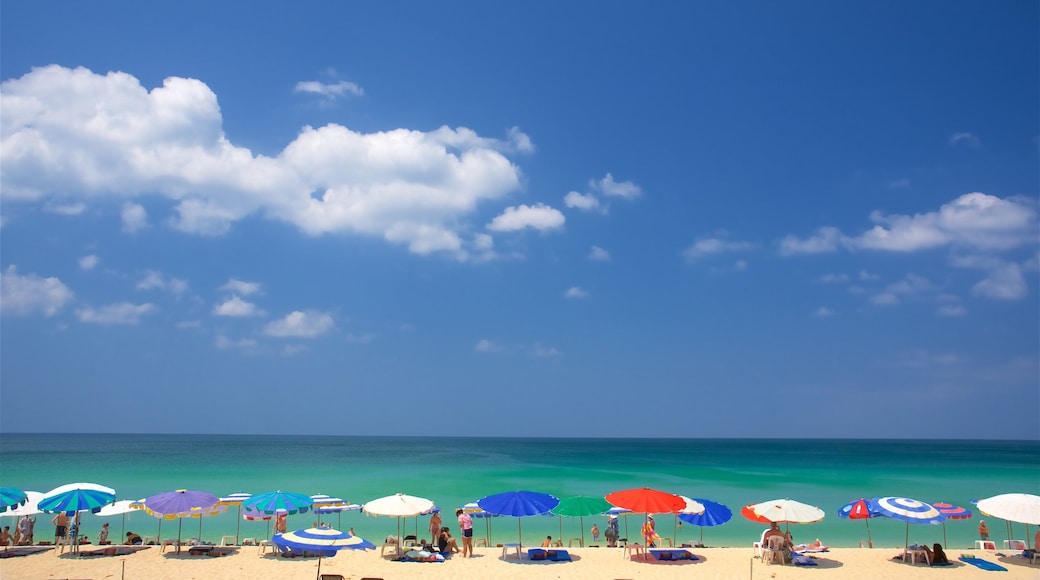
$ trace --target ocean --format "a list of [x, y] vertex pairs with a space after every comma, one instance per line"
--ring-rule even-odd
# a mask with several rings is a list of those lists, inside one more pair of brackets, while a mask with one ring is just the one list
[[[236, 492], [259, 493], [278, 490], [336, 496], [358, 505], [396, 492], [429, 498], [445, 511], [445, 525], [453, 525], [454, 508], [489, 495], [516, 490], [542, 491], [561, 498], [578, 495], [599, 496], [622, 489], [648, 487], [723, 503], [735, 513], [728, 523], [715, 527], [677, 526], [672, 515], [657, 516], [658, 533], [679, 543], [701, 541], [708, 546], [751, 546], [765, 527], [738, 514], [743, 505], [784, 498], [819, 506], [827, 515], [820, 523], [790, 526], [796, 543], [819, 540], [833, 547], [854, 547], [867, 540], [866, 521], [841, 519], [836, 512], [845, 503], [863, 497], [900, 496], [973, 508], [971, 501], [1013, 491], [1040, 495], [1040, 441], [595, 439], [209, 435], [4, 434], [0, 436], [0, 484], [44, 492], [70, 482], [93, 482], [115, 488], [120, 499], [138, 499], [174, 489], [204, 490], [219, 496]], [[518, 519], [504, 517], [476, 520], [476, 537], [491, 536], [491, 543], [515, 542], [522, 532], [525, 544], [536, 544], [549, 535], [566, 540], [581, 536], [580, 519], [539, 516]], [[183, 521], [183, 537], [198, 537], [217, 543], [222, 535], [261, 538], [267, 534], [267, 521], [239, 521], [234, 506], [221, 516]], [[324, 520], [378, 543], [398, 530], [394, 518], [367, 516], [356, 511], [322, 516]], [[114, 535], [124, 529], [155, 537], [160, 522], [144, 513], [134, 512], [122, 517], [85, 516], [83, 530], [93, 538], [104, 521], [109, 521]], [[896, 520], [873, 518], [868, 523], [875, 547], [903, 546], [906, 525]], [[977, 538], [978, 512], [969, 520], [949, 520], [945, 526], [946, 542], [950, 549], [969, 549]], [[943, 526], [910, 525], [910, 543], [943, 542]], [[621, 533], [636, 541], [643, 516], [622, 519]], [[311, 513], [288, 516], [289, 528], [308, 528], [318, 517]], [[427, 517], [404, 521], [406, 532], [425, 536]], [[1007, 536], [1005, 522], [988, 518], [991, 533], [998, 540]], [[47, 515], [39, 515], [37, 539], [46, 538], [52, 529]], [[593, 522], [604, 528], [605, 516], [583, 519], [586, 542]], [[177, 537], [177, 522], [163, 522], [162, 537]], [[1025, 526], [1015, 525], [1011, 532], [1018, 538], [1027, 538]], [[3, 525], [13, 525], [13, 518], [2, 518]]]

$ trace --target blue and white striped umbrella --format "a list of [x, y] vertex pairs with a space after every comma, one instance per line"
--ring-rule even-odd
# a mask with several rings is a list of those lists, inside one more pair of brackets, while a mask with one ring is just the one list
[[116, 493], [114, 489], [91, 483], [73, 483], [58, 487], [45, 494], [38, 504], [38, 508], [42, 511], [52, 513], [63, 512], [67, 515], [72, 515], [80, 511], [89, 511], [96, 514], [103, 506], [113, 503], [116, 497]]
[[272, 542], [281, 547], [296, 550], [317, 552], [319, 556], [317, 574], [320, 579], [321, 558], [343, 549], [375, 549], [375, 545], [368, 541], [356, 536], [330, 528], [322, 528], [296, 530], [281, 534], [277, 534], [272, 538]]
[[945, 521], [947, 517], [932, 505], [912, 498], [896, 497], [889, 497], [874, 498], [871, 502], [881, 516], [899, 520], [906, 522], [906, 532], [904, 550], [908, 546], [909, 530], [909, 524], [932, 524], [937, 525]]

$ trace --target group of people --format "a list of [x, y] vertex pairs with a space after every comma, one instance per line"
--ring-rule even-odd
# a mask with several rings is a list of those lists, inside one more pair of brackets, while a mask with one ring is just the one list
[[0, 546], [24, 545], [33, 543], [34, 527], [36, 523], [36, 518], [26, 515], [19, 518], [15, 526], [14, 534], [12, 535], [10, 530], [10, 526], [4, 526], [0, 533]]

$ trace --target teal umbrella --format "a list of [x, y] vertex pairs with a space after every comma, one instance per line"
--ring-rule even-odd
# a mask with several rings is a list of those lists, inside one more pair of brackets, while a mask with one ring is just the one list
[[41, 511], [53, 513], [63, 512], [70, 516], [79, 511], [89, 511], [96, 514], [102, 507], [115, 501], [116, 494], [114, 489], [91, 483], [73, 483], [58, 487], [46, 493], [38, 503], [38, 507]]
[[27, 494], [23, 490], [12, 487], [0, 487], [0, 512], [2, 512], [19, 507], [27, 501]]
[[[602, 514], [613, 507], [604, 497], [597, 497], [575, 496], [566, 498], [560, 499], [558, 505], [550, 511], [554, 514], [560, 516], [575, 517], [579, 517], [581, 529], [581, 542], [584, 547], [584, 528], [583, 517]], [[562, 520], [561, 522], [561, 542], [562, 540]]]
[[307, 495], [289, 492], [285, 492], [279, 491], [256, 494], [245, 500], [241, 504], [243, 508], [252, 511], [272, 515], [283, 509], [287, 515], [307, 512], [313, 504], [313, 500]]

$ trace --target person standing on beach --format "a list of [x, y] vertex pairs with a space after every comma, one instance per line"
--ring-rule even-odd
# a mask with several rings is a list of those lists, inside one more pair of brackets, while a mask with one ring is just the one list
[[435, 543], [438, 541], [442, 525], [442, 519], [438, 512], [434, 512], [431, 517], [429, 524], [429, 529], [431, 537], [431, 543]]
[[989, 530], [987, 525], [986, 525], [984, 520], [980, 520], [978, 528], [979, 535], [981, 540], [989, 540]]
[[56, 544], [67, 536], [68, 532], [69, 518], [64, 512], [60, 512], [52, 519], [52, 523], [55, 527], [55, 542]]
[[616, 515], [611, 515], [608, 520], [607, 528], [605, 534], [608, 547], [616, 547], [619, 536], [619, 523]]
[[655, 527], [655, 522], [652, 514], [648, 514], [642, 529], [642, 534], [644, 537], [646, 548], [656, 547], [656, 542], [658, 538]]
[[594, 542], [598, 542], [600, 538], [600, 531], [597, 525], [594, 522], [591, 527], [591, 532], [592, 538]]
[[287, 515], [284, 511], [276, 515], [275, 524], [275, 533], [281, 534], [286, 532], [287, 528]]
[[472, 557], [473, 553], [473, 537], [472, 519], [470, 515], [466, 513], [462, 509], [458, 509], [456, 513], [463, 540], [462, 557]]
[[20, 536], [17, 543], [24, 543], [29, 545], [33, 545], [33, 534], [34, 526], [36, 522], [36, 518], [26, 515], [18, 521], [17, 526], [18, 536]]

